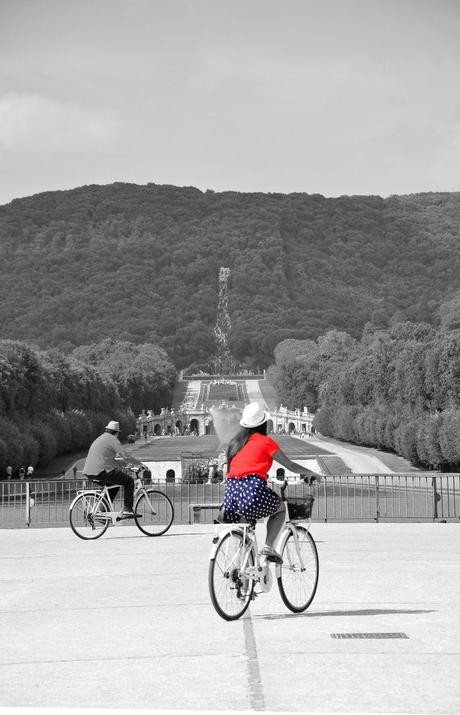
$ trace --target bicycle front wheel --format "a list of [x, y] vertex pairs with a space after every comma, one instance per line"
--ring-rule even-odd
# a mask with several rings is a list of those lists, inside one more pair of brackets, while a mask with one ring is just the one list
[[283, 561], [281, 568], [281, 574], [278, 578], [278, 584], [281, 597], [287, 608], [294, 612], [301, 612], [307, 609], [314, 597], [317, 588], [319, 573], [319, 563], [316, 545], [313, 538], [307, 529], [302, 526], [295, 526], [297, 537], [297, 544], [293, 533], [289, 530], [283, 540], [280, 550]]
[[77, 536], [85, 540], [93, 540], [102, 536], [107, 529], [110, 523], [110, 517], [104, 515], [111, 510], [104, 499], [100, 500], [100, 495], [96, 492], [90, 493], [83, 493], [76, 498], [70, 508], [69, 516], [71, 528]]
[[245, 613], [251, 600], [254, 587], [254, 580], [246, 576], [243, 567], [254, 567], [254, 554], [251, 548], [248, 554], [247, 563], [243, 565], [246, 549], [242, 532], [233, 530], [225, 534], [218, 545], [214, 557], [210, 560], [208, 578], [211, 600], [216, 611], [224, 620], [236, 620]]
[[170, 527], [174, 518], [174, 508], [170, 499], [163, 492], [151, 489], [143, 491], [136, 502], [134, 508], [135, 513], [140, 515], [134, 517], [137, 526], [146, 536], [158, 536], [164, 534]]

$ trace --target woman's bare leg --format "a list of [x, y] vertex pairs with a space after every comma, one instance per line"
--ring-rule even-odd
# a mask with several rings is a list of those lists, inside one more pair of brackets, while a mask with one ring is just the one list
[[285, 518], [285, 507], [284, 502], [280, 502], [280, 504], [276, 512], [268, 518], [267, 523], [266, 546], [273, 548], [280, 534], [284, 524]]

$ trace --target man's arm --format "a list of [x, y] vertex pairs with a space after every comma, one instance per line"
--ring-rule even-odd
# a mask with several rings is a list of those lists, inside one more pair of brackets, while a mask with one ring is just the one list
[[144, 467], [143, 463], [137, 459], [131, 454], [124, 449], [121, 443], [117, 439], [117, 455], [121, 456], [125, 461], [136, 466]]
[[141, 467], [139, 468], [144, 468], [145, 465], [142, 462], [123, 450], [123, 452], [119, 453], [121, 457], [122, 456], [125, 461], [131, 465]]

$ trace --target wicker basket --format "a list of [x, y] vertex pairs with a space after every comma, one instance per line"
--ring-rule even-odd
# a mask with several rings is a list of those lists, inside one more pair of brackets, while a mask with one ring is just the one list
[[289, 516], [291, 520], [302, 519], [307, 519], [311, 517], [312, 510], [314, 499], [314, 497], [310, 495], [307, 495], [303, 497], [296, 497], [291, 500], [288, 500], [288, 506]]

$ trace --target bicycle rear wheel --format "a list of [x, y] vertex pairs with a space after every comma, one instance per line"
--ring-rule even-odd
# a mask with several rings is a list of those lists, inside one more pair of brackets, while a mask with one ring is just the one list
[[[254, 581], [250, 578], [245, 577], [241, 570], [246, 550], [243, 533], [233, 529], [225, 534], [218, 545], [214, 556], [209, 563], [208, 581], [211, 600], [216, 611], [224, 620], [235, 620], [244, 614], [250, 603], [254, 587]], [[254, 554], [252, 548], [248, 555], [246, 567], [254, 566]]]
[[110, 523], [110, 517], [104, 517], [105, 513], [110, 511], [109, 505], [104, 499], [100, 500], [100, 494], [96, 492], [91, 492], [87, 493], [83, 493], [76, 498], [70, 508], [69, 515], [70, 525], [74, 533], [79, 537], [85, 540], [93, 540], [102, 536], [107, 529]]
[[147, 536], [158, 536], [164, 534], [170, 527], [174, 518], [174, 508], [170, 499], [163, 492], [152, 489], [147, 489], [140, 495], [135, 504], [134, 509], [135, 513], [140, 514], [140, 517], [135, 516], [135, 521], [138, 528]]
[[316, 545], [312, 536], [305, 527], [295, 525], [298, 543], [298, 549], [293, 534], [289, 529], [283, 539], [280, 551], [283, 561], [281, 568], [281, 574], [278, 578], [278, 584], [281, 597], [287, 608], [294, 612], [301, 612], [307, 609], [314, 597], [317, 588], [319, 573], [319, 563]]

